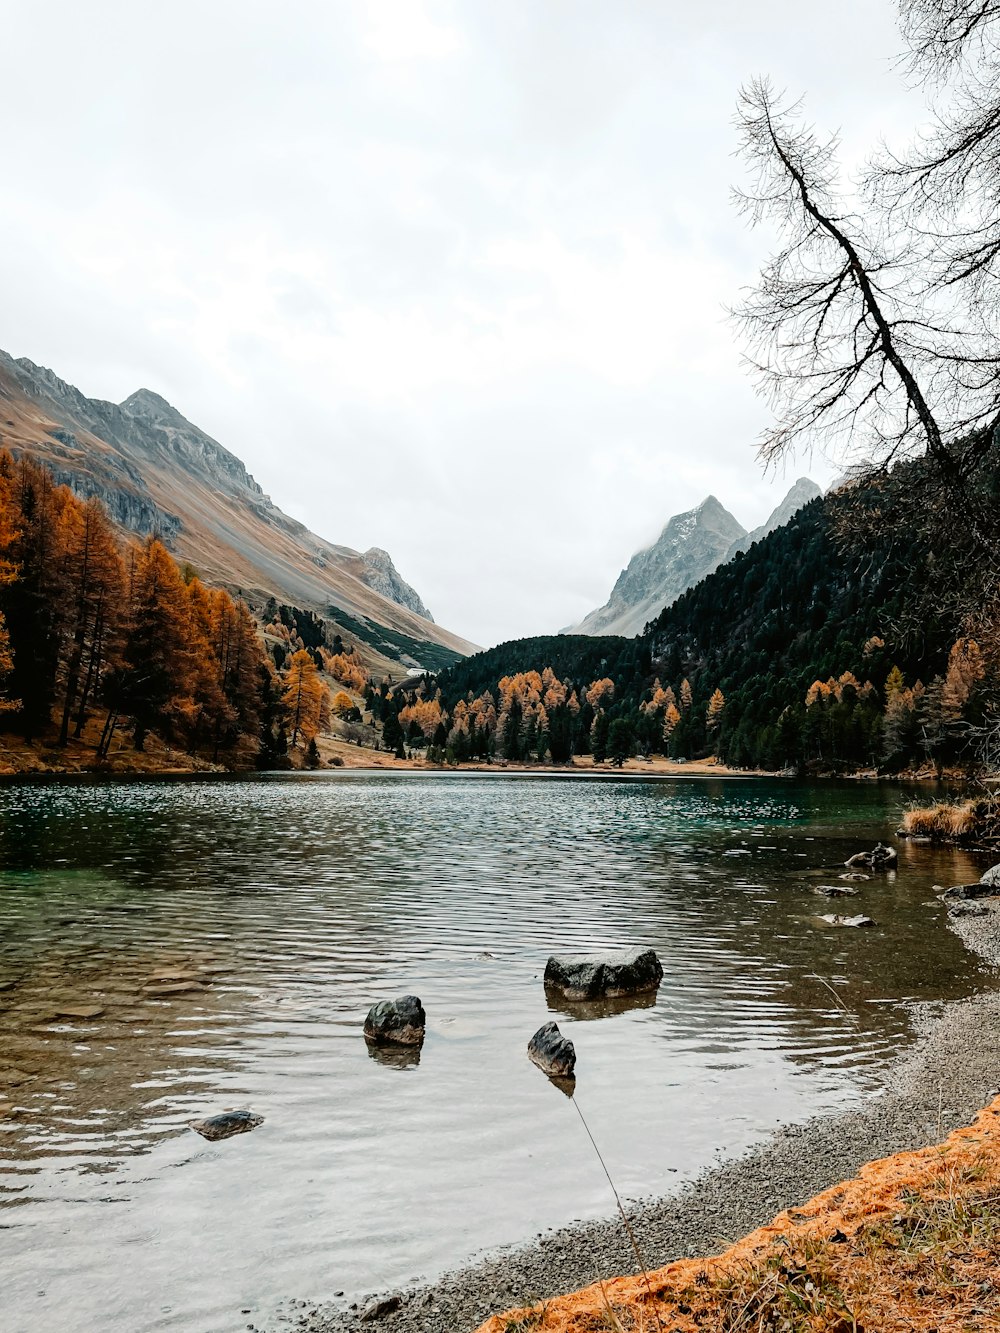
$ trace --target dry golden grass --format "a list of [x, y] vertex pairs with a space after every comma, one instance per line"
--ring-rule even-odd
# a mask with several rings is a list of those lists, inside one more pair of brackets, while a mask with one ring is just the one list
[[678, 1261], [648, 1276], [610, 1279], [543, 1305], [492, 1317], [478, 1333], [593, 1333], [610, 1328], [635, 1333], [775, 1333], [983, 1333], [1000, 1330], [1000, 1101], [999, 1097], [968, 1127], [954, 1132], [943, 1144], [871, 1163], [855, 1179], [834, 1187], [797, 1209], [790, 1209], [713, 1259]]
[[952, 802], [944, 801], [925, 806], [915, 806], [905, 812], [902, 821], [902, 828], [909, 837], [923, 837], [942, 842], [962, 842], [995, 840], [1000, 834], [1000, 798], [992, 795]]

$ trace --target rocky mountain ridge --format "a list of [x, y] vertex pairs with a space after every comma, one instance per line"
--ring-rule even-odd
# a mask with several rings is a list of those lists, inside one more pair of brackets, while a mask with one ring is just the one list
[[655, 543], [635, 554], [621, 572], [605, 605], [589, 613], [580, 623], [561, 632], [574, 634], [633, 636], [642, 632], [646, 624], [684, 593], [729, 560], [787, 522], [797, 510], [821, 493], [818, 485], [800, 477], [764, 524], [750, 532], [711, 494], [698, 507], [670, 518]]
[[403, 663], [421, 665], [418, 644], [426, 643], [460, 656], [475, 646], [435, 624], [418, 593], [402, 579], [387, 552], [377, 546], [364, 553], [324, 540], [278, 508], [236, 455], [194, 425], [160, 395], [142, 388], [119, 404], [90, 398], [45, 367], [0, 352], [0, 447], [31, 454], [48, 464], [60, 480], [82, 495], [97, 494], [117, 521], [139, 534], [157, 533], [180, 559], [189, 561], [208, 580], [242, 592], [256, 602], [271, 597], [328, 615], [334, 607], [350, 616], [355, 635], [370, 625], [391, 631], [391, 642], [404, 645]]

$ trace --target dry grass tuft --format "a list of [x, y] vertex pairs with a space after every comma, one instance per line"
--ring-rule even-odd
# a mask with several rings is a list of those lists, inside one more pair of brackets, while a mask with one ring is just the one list
[[963, 801], [941, 802], [926, 806], [915, 806], [904, 812], [901, 829], [909, 836], [929, 838], [938, 842], [978, 842], [993, 841], [1000, 837], [1000, 797], [990, 795]]

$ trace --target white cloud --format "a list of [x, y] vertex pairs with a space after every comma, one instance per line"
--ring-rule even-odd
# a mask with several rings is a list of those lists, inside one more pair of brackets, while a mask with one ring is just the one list
[[0, 222], [0, 346], [50, 365], [89, 394], [121, 399], [141, 383], [157, 390], [242, 457], [275, 499], [333, 541], [386, 547], [444, 624], [481, 642], [556, 629], [602, 601], [632, 551], [711, 489], [747, 526], [760, 521], [797, 473], [763, 480], [751, 447], [765, 417], [744, 376], [722, 308], [754, 274], [768, 239], [744, 232], [727, 199], [736, 176], [731, 119], [738, 82], [762, 70], [807, 93], [813, 118], [844, 130], [846, 159], [855, 164], [878, 133], [897, 137], [920, 110], [888, 66], [897, 42], [890, 1], [845, 0], [836, 14], [780, 0], [754, 5], [723, 0], [709, 11], [645, 0], [610, 6], [601, 0], [304, 3], [285, 8], [226, 0], [154, 11], [112, 0], [87, 6], [46, 0], [14, 9], [7, 22], [5, 197]]

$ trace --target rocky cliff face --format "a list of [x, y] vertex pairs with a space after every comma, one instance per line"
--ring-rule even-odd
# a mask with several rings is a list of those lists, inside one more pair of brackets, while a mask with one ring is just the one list
[[580, 624], [565, 632], [595, 635], [608, 634], [633, 636], [641, 632], [646, 623], [685, 591], [713, 571], [726, 557], [733, 544], [745, 535], [745, 529], [712, 495], [696, 508], [670, 519], [653, 545], [635, 555], [620, 575], [606, 604], [588, 615]]
[[799, 478], [781, 502], [774, 510], [764, 524], [747, 533], [735, 542], [727, 555], [727, 559], [731, 559], [740, 551], [747, 551], [754, 544], [788, 522], [798, 510], [822, 494], [820, 487], [809, 478]]
[[383, 548], [373, 547], [363, 554], [364, 572], [362, 576], [367, 584], [382, 595], [433, 623], [433, 617], [413, 588], [401, 578], [388, 553]]
[[89, 398], [48, 369], [0, 352], [0, 447], [35, 456], [52, 467], [59, 480], [83, 495], [97, 494], [114, 517], [133, 532], [161, 536], [179, 558], [190, 561], [205, 578], [262, 599], [269, 596], [326, 614], [331, 605], [416, 641], [437, 644], [465, 656], [475, 646], [435, 625], [418, 594], [402, 579], [388, 554], [376, 546], [364, 554], [321, 538], [284, 513], [269, 498], [238, 457], [207, 435], [158, 394], [142, 388], [119, 404]]
[[670, 519], [656, 543], [635, 555], [620, 575], [607, 603], [563, 633], [635, 636], [663, 609], [725, 562], [789, 521], [800, 508], [822, 494], [819, 487], [807, 478], [798, 479], [764, 524], [749, 532], [711, 495], [695, 509]]

